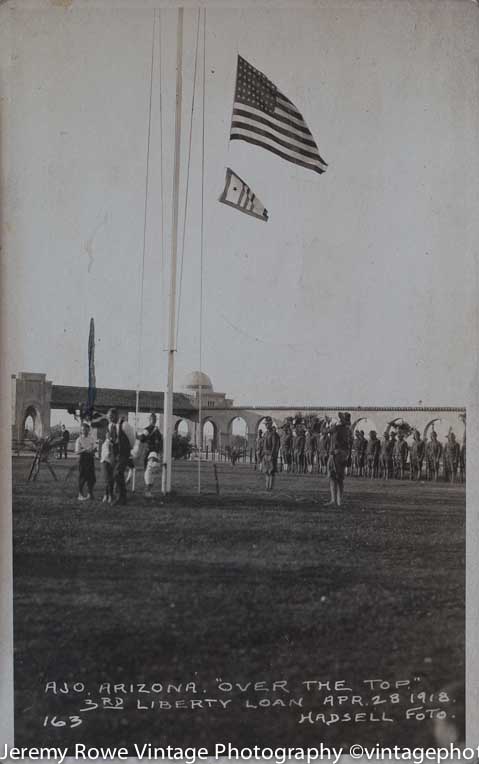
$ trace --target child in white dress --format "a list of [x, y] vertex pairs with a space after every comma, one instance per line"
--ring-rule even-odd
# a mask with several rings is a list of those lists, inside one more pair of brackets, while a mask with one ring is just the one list
[[100, 459], [102, 472], [105, 483], [105, 492], [102, 501], [107, 502], [111, 504], [113, 499], [114, 485], [114, 467], [115, 459], [113, 451], [113, 444], [108, 432], [107, 431], [105, 440], [102, 445]]
[[157, 452], [152, 451], [148, 454], [146, 467], [144, 472], [145, 492], [145, 497], [152, 498], [152, 494], [151, 490], [153, 486], [156, 477], [161, 474], [161, 466]]

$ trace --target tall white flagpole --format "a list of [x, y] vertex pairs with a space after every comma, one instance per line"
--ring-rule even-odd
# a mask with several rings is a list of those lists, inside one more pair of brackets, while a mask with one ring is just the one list
[[176, 291], [177, 269], [178, 219], [180, 166], [181, 130], [182, 86], [183, 15], [184, 8], [178, 8], [177, 37], [176, 102], [174, 164], [173, 191], [172, 238], [170, 284], [169, 292], [168, 351], [168, 367], [167, 384], [164, 399], [164, 440], [162, 480], [162, 492], [167, 495], [171, 490], [172, 464], [172, 426], [173, 404], [174, 361], [176, 338]]

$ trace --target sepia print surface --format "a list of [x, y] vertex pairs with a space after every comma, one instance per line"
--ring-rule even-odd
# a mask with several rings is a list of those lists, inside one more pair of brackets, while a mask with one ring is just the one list
[[[466, 458], [466, 427], [474, 449], [476, 341], [474, 220], [477, 203], [477, 6], [471, 2], [325, 2], [310, 4], [176, 6], [158, 3], [7, 2], [0, 7], [3, 69], [2, 218], [7, 408], [12, 490], [13, 592], [14, 739], [17, 746], [57, 746], [77, 755], [87, 747], [125, 746], [131, 756], [146, 757], [150, 746], [204, 746], [212, 755], [240, 747], [384, 745], [423, 746], [465, 741], [466, 593], [466, 485], [474, 497], [474, 456]], [[169, 362], [173, 396], [165, 395]], [[171, 400], [169, 427], [163, 411]]]

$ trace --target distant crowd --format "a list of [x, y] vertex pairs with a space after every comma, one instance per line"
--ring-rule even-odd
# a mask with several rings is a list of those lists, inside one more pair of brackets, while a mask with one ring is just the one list
[[[389, 426], [382, 438], [372, 429], [367, 436], [363, 430], [350, 428], [346, 475], [376, 479], [444, 480], [449, 482], [464, 481], [466, 469], [466, 434], [459, 443], [454, 432], [450, 431], [444, 441], [440, 441], [436, 431], [432, 429], [425, 440], [418, 430], [405, 425]], [[255, 468], [263, 469], [265, 445], [265, 438], [271, 430], [276, 436], [274, 450], [278, 469], [282, 471], [299, 473], [316, 472], [327, 475], [331, 446], [331, 435], [335, 422], [329, 418], [317, 419], [309, 422], [299, 418], [288, 418], [278, 429], [270, 420], [266, 422], [266, 430], [260, 429], [256, 440], [255, 455]]]
[[[427, 480], [452, 482], [464, 481], [466, 470], [466, 434], [459, 443], [451, 428], [442, 443], [434, 427], [426, 429], [427, 437], [403, 421], [391, 423], [380, 438], [374, 429], [367, 434], [351, 424], [351, 415], [347, 412], [338, 412], [338, 419], [300, 416], [287, 418], [279, 428], [270, 417], [266, 417], [256, 439], [254, 461], [255, 467], [265, 474], [267, 490], [272, 490], [277, 472], [304, 474], [313, 472], [329, 476], [331, 491], [331, 504], [341, 505], [345, 476], [387, 480], [393, 479], [418, 481]], [[139, 433], [112, 407], [107, 413], [81, 419], [81, 432], [75, 443], [75, 452], [78, 456], [78, 501], [93, 499], [96, 480], [95, 460], [99, 459], [104, 488], [103, 503], [125, 504], [127, 500], [127, 484], [135, 479], [135, 466], [142, 465], [145, 497], [151, 497], [153, 485], [161, 479], [163, 440], [154, 412], [150, 414], [148, 425]], [[67, 458], [70, 433], [64, 425], [54, 439], [58, 459]], [[102, 437], [99, 442], [94, 434], [95, 427], [101, 427]], [[227, 454], [234, 465], [236, 452], [233, 447]]]

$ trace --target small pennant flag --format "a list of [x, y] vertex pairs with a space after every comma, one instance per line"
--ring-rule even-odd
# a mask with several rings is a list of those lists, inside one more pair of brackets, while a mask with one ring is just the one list
[[229, 168], [227, 168], [226, 173], [225, 186], [222, 194], [219, 199], [219, 201], [264, 221], [268, 221], [268, 213], [264, 206], [258, 198], [244, 181]]
[[238, 55], [237, 75], [230, 136], [230, 140], [243, 140], [263, 148], [289, 161], [321, 174], [327, 170], [327, 164], [320, 155], [315, 141], [302, 115], [294, 105], [265, 75], [250, 64], [242, 57]]
[[88, 347], [88, 398], [87, 402], [88, 414], [92, 414], [96, 396], [96, 385], [95, 362], [95, 340], [94, 319], [91, 317]]

